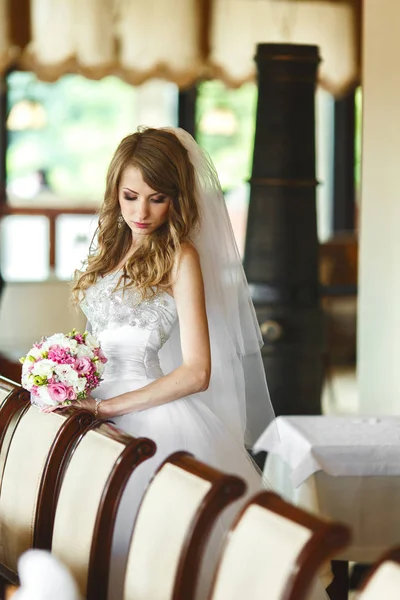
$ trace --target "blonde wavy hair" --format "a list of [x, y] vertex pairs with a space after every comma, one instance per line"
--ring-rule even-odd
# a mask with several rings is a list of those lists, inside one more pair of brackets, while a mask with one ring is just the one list
[[[151, 234], [142, 236], [133, 254], [124, 265], [121, 276], [116, 287], [126, 288], [134, 285], [141, 293], [142, 298], [152, 296], [156, 290], [169, 289], [172, 283], [173, 267], [183, 241], [187, 240], [193, 228], [199, 223], [199, 211], [195, 195], [195, 173], [187, 151], [176, 135], [164, 129], [142, 128], [135, 133], [127, 136], [120, 143], [111, 161], [107, 174], [104, 200], [100, 209], [98, 227], [94, 235], [84, 271], [76, 270], [72, 290], [75, 303], [80, 301], [85, 295], [87, 289], [101, 277], [114, 271], [132, 247], [132, 232], [125, 222], [118, 228], [118, 218], [121, 214], [119, 202], [119, 187], [123, 172], [130, 165], [139, 169], [146, 184], [156, 191], [169, 196], [172, 200], [167, 221], [159, 228]], [[97, 247], [93, 246], [97, 238]]]

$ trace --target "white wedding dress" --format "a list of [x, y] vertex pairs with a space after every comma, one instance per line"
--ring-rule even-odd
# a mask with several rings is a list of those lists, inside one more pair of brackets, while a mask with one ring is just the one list
[[[115, 600], [122, 598], [122, 583], [126, 557], [137, 508], [148, 483], [157, 468], [171, 453], [181, 450], [186, 450], [194, 454], [196, 458], [214, 467], [240, 476], [246, 480], [249, 495], [265, 487], [259, 474], [244, 448], [203, 401], [200, 393], [144, 410], [130, 413], [113, 419], [117, 426], [131, 435], [148, 437], [156, 443], [157, 451], [154, 457], [140, 465], [132, 475], [124, 494], [118, 516], [113, 545], [113, 554], [109, 597]], [[103, 277], [87, 290], [81, 307], [87, 318], [93, 335], [97, 337], [108, 360], [102, 382], [92, 394], [104, 400], [142, 387], [163, 376], [159, 356], [159, 352], [177, 325], [178, 318], [174, 298], [166, 292], [160, 292], [150, 299], [140, 301], [140, 294], [132, 288], [115, 290], [121, 271]]]

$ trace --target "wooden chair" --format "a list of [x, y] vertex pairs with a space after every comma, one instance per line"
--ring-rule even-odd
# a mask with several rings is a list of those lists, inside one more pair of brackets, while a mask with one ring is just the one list
[[22, 414], [29, 408], [29, 401], [30, 397], [29, 393], [16, 383], [9, 380], [4, 377], [0, 376], [0, 466], [0, 480], [4, 465], [4, 459], [6, 455], [8, 446], [14, 431]]
[[320, 567], [336, 553], [348, 544], [350, 537], [349, 531], [345, 526], [324, 521], [286, 502], [273, 492], [261, 492], [247, 503], [230, 531], [220, 559], [211, 597], [212, 600], [242, 600], [248, 596], [251, 589], [251, 600], [305, 600]]
[[1, 378], [1, 386], [4, 392], [8, 385], [10, 391], [3, 399], [0, 409], [0, 576], [12, 583], [17, 583], [17, 561], [20, 554], [31, 547], [40, 546], [40, 541], [52, 517], [47, 508], [47, 504], [51, 504], [55, 491], [56, 484], [77, 441], [94, 419], [93, 415], [85, 411], [75, 411], [71, 410], [61, 413], [44, 414], [30, 404], [29, 392], [10, 382], [5, 382]]
[[0, 452], [3, 467], [1, 475], [0, 506], [0, 574], [13, 583], [17, 581], [17, 560], [21, 553], [31, 547], [45, 547], [42, 541], [46, 532], [51, 526], [55, 513], [47, 509], [53, 505], [56, 491], [56, 483], [60, 478], [70, 455], [78, 439], [93, 420], [93, 416], [85, 411], [70, 411], [66, 414], [55, 413], [44, 414], [29, 404], [21, 416], [13, 432], [4, 457], [2, 445]]
[[[113, 533], [118, 509], [122, 495], [131, 473], [140, 463], [154, 455], [156, 448], [154, 442], [146, 438], [134, 438], [122, 432], [108, 423], [97, 420], [81, 439], [70, 459], [59, 491], [51, 542], [51, 552], [68, 567], [78, 584], [82, 596], [89, 600], [106, 600], [107, 596]], [[49, 544], [47, 538], [44, 545]]]
[[224, 508], [243, 494], [246, 488], [245, 483], [240, 478], [223, 473], [200, 462], [186, 452], [177, 452], [169, 457], [160, 467], [148, 487], [141, 504], [135, 525], [128, 559], [123, 600], [143, 599], [154, 600], [190, 600], [194, 597], [197, 580], [198, 569], [203, 548], [214, 523]]
[[0, 375], [0, 407], [9, 394], [16, 389], [18, 389], [20, 386], [16, 383]]
[[396, 547], [388, 552], [374, 565], [359, 589], [359, 593], [356, 597], [360, 600], [398, 600], [400, 593], [400, 547]]

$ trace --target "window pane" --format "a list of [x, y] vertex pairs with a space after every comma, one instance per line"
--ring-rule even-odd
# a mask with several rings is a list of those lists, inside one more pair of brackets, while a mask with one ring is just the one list
[[200, 84], [198, 90], [198, 99], [196, 105], [197, 138], [200, 144], [210, 155], [216, 167], [222, 186], [239, 250], [243, 256], [249, 197], [249, 186], [247, 182], [251, 174], [255, 127], [255, 116], [257, 97], [257, 86], [253, 83], [246, 84], [237, 89], [227, 89], [221, 81], [208, 81]]
[[176, 125], [178, 91], [176, 85], [160, 80], [154, 80], [139, 87], [134, 87], [115, 77], [107, 77], [99, 81], [89, 80], [79, 75], [67, 75], [52, 83], [39, 82], [33, 73], [15, 71], [7, 76], [9, 111], [7, 123], [9, 142], [7, 153], [7, 191], [10, 205], [39, 206], [99, 206], [103, 195], [106, 171], [114, 150], [122, 138], [136, 129], [138, 125]]
[[56, 221], [56, 276], [62, 279], [71, 279], [75, 269], [81, 268], [83, 262], [88, 255], [89, 247], [97, 225], [98, 219], [97, 215], [60, 215]]
[[0, 224], [1, 246], [1, 270], [5, 279], [9, 281], [37, 281], [46, 280], [49, 275], [49, 222], [46, 216], [19, 216], [13, 215], [2, 218]]

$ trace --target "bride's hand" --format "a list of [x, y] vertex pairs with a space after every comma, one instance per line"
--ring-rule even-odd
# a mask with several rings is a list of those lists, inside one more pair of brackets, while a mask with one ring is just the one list
[[60, 404], [52, 406], [48, 406], [41, 409], [41, 412], [50, 413], [56, 411], [60, 411], [71, 408], [77, 408], [89, 411], [89, 412], [94, 413], [96, 407], [96, 403], [95, 399], [90, 396], [85, 399], [82, 399], [78, 401], [73, 401], [66, 405]]

